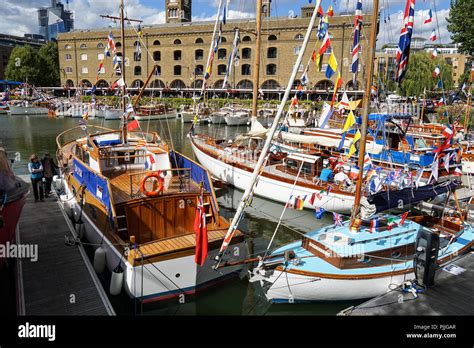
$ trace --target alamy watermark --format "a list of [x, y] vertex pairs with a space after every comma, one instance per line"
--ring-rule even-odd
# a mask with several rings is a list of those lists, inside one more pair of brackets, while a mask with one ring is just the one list
[[32, 262], [38, 262], [38, 245], [18, 244], [7, 242], [4, 244], [0, 244], [0, 258], [9, 258], [28, 259]]

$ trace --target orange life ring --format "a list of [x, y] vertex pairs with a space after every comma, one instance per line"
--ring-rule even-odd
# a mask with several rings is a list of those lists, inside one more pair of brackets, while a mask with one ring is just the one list
[[[140, 190], [145, 196], [153, 198], [157, 197], [164, 192], [164, 178], [161, 171], [156, 171], [158, 172], [154, 172], [146, 174], [140, 183]], [[146, 182], [151, 178], [155, 178], [158, 182], [158, 184], [155, 190], [149, 191], [146, 190], [145, 186]]]

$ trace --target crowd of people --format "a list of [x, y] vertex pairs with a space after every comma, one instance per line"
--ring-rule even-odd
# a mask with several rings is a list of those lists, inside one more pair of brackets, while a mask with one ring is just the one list
[[51, 189], [53, 177], [58, 174], [58, 167], [49, 153], [46, 153], [42, 159], [40, 160], [36, 154], [31, 155], [30, 160], [28, 164], [28, 169], [31, 175], [31, 180], [35, 202], [39, 201], [43, 202], [45, 198], [48, 198], [52, 193]]

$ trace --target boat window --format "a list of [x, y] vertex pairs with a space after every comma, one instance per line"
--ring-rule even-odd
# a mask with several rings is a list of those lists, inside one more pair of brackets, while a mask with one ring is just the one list
[[312, 174], [313, 170], [313, 167], [311, 163], [306, 162], [303, 164], [302, 171], [303, 173], [308, 174]]
[[363, 259], [362, 260], [358, 259], [361, 260], [358, 262], [364, 263], [366, 264], [371, 262], [371, 258], [368, 256], [364, 255]]
[[392, 256], [392, 258], [396, 259], [400, 258], [401, 254], [401, 252], [397, 251], [398, 252], [393, 252], [391, 256]]
[[426, 148], [427, 146], [423, 138], [416, 138], [415, 142], [416, 146], [416, 148]]
[[297, 168], [298, 166], [298, 162], [295, 160], [291, 159], [287, 159], [286, 162], [286, 166], [289, 168]]

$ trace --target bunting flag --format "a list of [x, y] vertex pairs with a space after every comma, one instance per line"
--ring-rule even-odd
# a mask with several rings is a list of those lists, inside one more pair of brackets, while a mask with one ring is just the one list
[[304, 208], [304, 203], [307, 196], [305, 196], [302, 198], [301, 198], [298, 196], [295, 200], [295, 209], [298, 210], [303, 210]]
[[411, 39], [413, 31], [414, 18], [415, 10], [415, 0], [407, 0], [405, 9], [403, 25], [400, 34], [399, 44], [397, 49], [396, 58], [397, 73], [396, 74], [396, 82], [401, 83], [407, 71], [410, 52]]
[[320, 5], [318, 9], [318, 11], [317, 15], [320, 17], [324, 17], [324, 12], [321, 5]]
[[98, 67], [97, 73], [98, 75], [101, 74], [102, 69], [104, 65], [104, 61], [102, 60], [101, 60]]
[[338, 67], [336, 58], [333, 52], [332, 52], [329, 59], [327, 68], [325, 76], [329, 79], [331, 79], [335, 72], [336, 72], [337, 68]]
[[354, 34], [353, 45], [351, 50], [352, 60], [351, 70], [353, 74], [353, 82], [355, 83], [359, 67], [359, 55], [361, 47], [360, 46], [360, 38], [363, 20], [362, 13], [362, 0], [358, 0], [356, 7], [354, 27]]
[[117, 86], [120, 87], [124, 87], [125, 85], [125, 83], [123, 77], [121, 78], [116, 81], [111, 85], [111, 89], [114, 90]]
[[348, 154], [348, 158], [351, 158], [354, 153], [355, 153], [357, 149], [356, 149], [355, 145], [361, 138], [361, 134], [359, 130], [358, 130], [354, 137], [350, 146], [350, 149]]
[[430, 8], [427, 15], [427, 18], [425, 19], [423, 24], [427, 24], [432, 22], [432, 11]]
[[450, 157], [451, 156], [448, 155], [444, 156], [444, 158], [443, 163], [444, 167], [449, 174], [450, 162]]
[[[131, 132], [136, 129], [139, 128], [139, 124], [137, 120], [133, 120], [132, 122], [128, 123], [127, 128], [128, 131]], [[138, 148], [138, 145], [137, 146]]]
[[231, 75], [235, 60], [239, 59], [238, 54], [238, 50], [240, 42], [240, 33], [239, 29], [236, 29], [231, 54], [229, 58], [226, 72], [222, 88], [226, 87], [229, 76]]
[[437, 40], [436, 30], [434, 28], [430, 36], [430, 41], [434, 42], [435, 41]]
[[395, 227], [397, 226], [397, 222], [396, 224], [395, 219], [396, 218], [390, 217], [387, 219], [387, 224], [389, 232], [390, 231]]
[[138, 36], [141, 37], [142, 37], [142, 30], [140, 22], [138, 25], [137, 32]]
[[353, 110], [351, 110], [346, 120], [342, 131], [345, 132], [347, 132], [356, 122], [354, 115], [352, 111]]
[[371, 233], [380, 231], [379, 230], [379, 219], [376, 217], [377, 218], [373, 218], [370, 222], [370, 227], [369, 232]]
[[315, 50], [313, 50], [311, 56], [311, 60], [314, 62], [316, 62], [316, 60], [318, 56]]
[[230, 0], [225, 0], [225, 2], [223, 12], [223, 16], [222, 21], [224, 25], [226, 24], [227, 20], [228, 11], [230, 2]]
[[301, 86], [305, 86], [307, 85], [309, 81], [307, 72], [308, 70], [308, 68], [307, 68], [302, 75], [300, 79], [301, 83]]
[[154, 157], [153, 154], [149, 154], [146, 156], [145, 169], [152, 170], [153, 166], [156, 162]]
[[331, 45], [330, 39], [328, 34], [326, 31], [326, 33], [323, 40], [321, 44], [321, 46], [319, 50], [319, 56], [322, 56]]
[[325, 102], [324, 101], [322, 112], [319, 121], [319, 128], [324, 128], [332, 114], [332, 107], [328, 104]]
[[434, 180], [434, 181], [438, 181], [438, 166], [439, 168], [438, 158], [436, 155], [435, 158], [433, 161], [431, 168], [432, 171], [431, 176]]
[[286, 204], [285, 203], [285, 208], [293, 208], [294, 206], [294, 200], [292, 195], [290, 195], [290, 197]]
[[337, 213], [333, 213], [333, 218], [335, 227], [339, 227], [343, 226], [343, 219], [342, 215]]
[[432, 74], [434, 78], [437, 78], [440, 74], [441, 73], [439, 64], [438, 64], [433, 72], [433, 74]]
[[341, 77], [340, 71], [338, 71], [338, 77], [337, 77], [335, 85], [332, 99], [331, 104], [331, 108], [333, 107], [337, 97], [337, 93], [340, 88], [342, 87], [343, 81]]
[[108, 37], [108, 42], [105, 51], [105, 55], [110, 57], [111, 52], [116, 53], [116, 48], [113, 36], [113, 34], [110, 30]]
[[441, 77], [439, 80], [438, 78], [437, 88], [439, 89], [443, 89], [443, 85]]
[[448, 127], [445, 127], [442, 134], [447, 139], [444, 141], [450, 142], [453, 136], [453, 131], [450, 126], [446, 126]]
[[138, 40], [135, 48], [135, 59], [136, 61], [140, 61], [141, 59], [142, 52], [141, 47], [141, 45], [139, 41]]
[[410, 212], [406, 212], [402, 214], [401, 219], [399, 223], [400, 226], [403, 226], [407, 217], [409, 213]]
[[435, 59], [438, 55], [437, 48], [435, 47], [432, 52], [431, 57], [433, 59]]
[[367, 152], [364, 157], [364, 172], [371, 170], [372, 166], [373, 166], [371, 158], [369, 154]]
[[208, 244], [207, 225], [206, 216], [202, 193], [198, 199], [195, 216], [194, 225], [194, 231], [196, 234], [196, 244], [195, 259], [195, 263], [202, 267], [206, 260], [208, 252]]
[[[297, 99], [301, 99], [303, 96], [303, 85], [301, 84], [299, 84], [297, 88], [297, 92], [296, 97]], [[306, 79], [307, 81], [307, 78]]]
[[340, 102], [338, 107], [339, 111], [345, 112], [344, 111], [350, 108], [350, 102], [348, 96], [346, 92], [344, 92], [342, 98], [341, 102]]
[[327, 15], [330, 17], [333, 17], [334, 15], [333, 7], [334, 6], [330, 5], [327, 11]]
[[323, 39], [328, 32], [329, 26], [329, 20], [328, 16], [324, 16], [326, 17], [321, 18], [319, 22], [317, 30], [318, 40], [323, 40]]
[[140, 139], [135, 147], [136, 149], [144, 147], [147, 147], [147, 143], [146, 139]]
[[325, 209], [321, 207], [315, 210], [315, 215], [316, 219], [321, 219], [323, 216], [325, 212]]
[[455, 176], [462, 177], [463, 174], [461, 169], [458, 167], [456, 167], [456, 168], [453, 175]]

